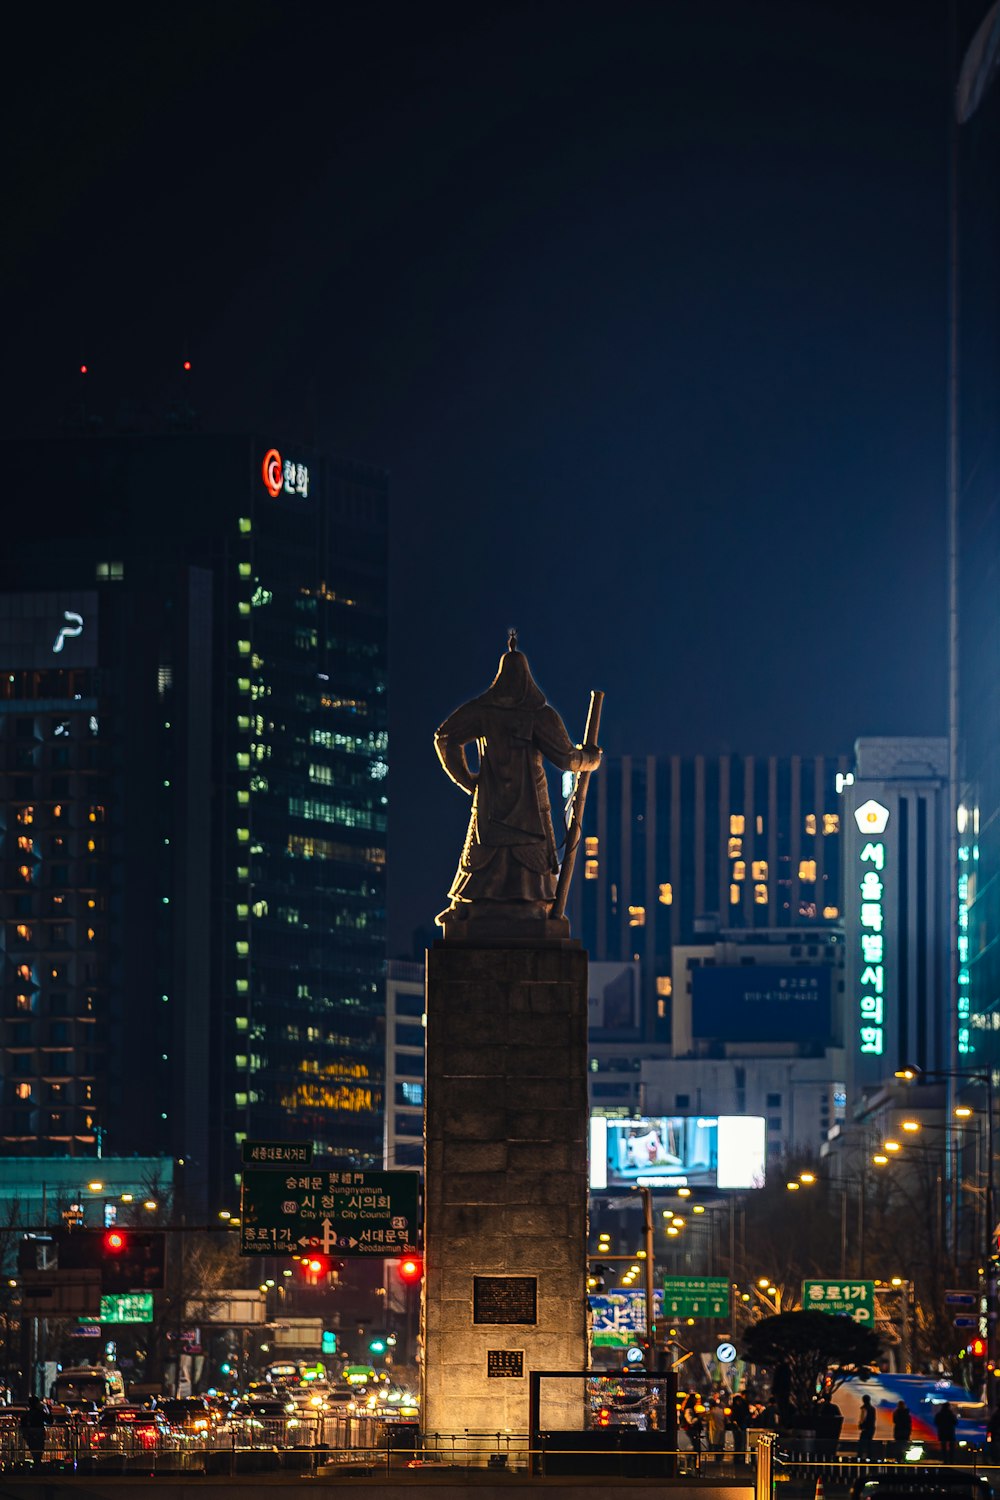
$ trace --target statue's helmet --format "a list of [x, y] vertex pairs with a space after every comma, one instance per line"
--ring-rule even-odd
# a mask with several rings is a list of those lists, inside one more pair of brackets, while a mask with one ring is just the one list
[[533, 680], [527, 658], [516, 647], [516, 634], [512, 632], [508, 648], [500, 658], [497, 674], [487, 691], [481, 695], [480, 701], [496, 707], [517, 709], [542, 707], [546, 701], [544, 695]]

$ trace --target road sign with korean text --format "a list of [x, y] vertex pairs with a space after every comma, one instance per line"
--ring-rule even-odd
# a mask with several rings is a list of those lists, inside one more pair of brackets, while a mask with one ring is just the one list
[[334, 1169], [300, 1169], [246, 1168], [242, 1175], [241, 1216], [241, 1253], [305, 1255], [315, 1251], [336, 1257], [397, 1256], [413, 1253], [418, 1247], [418, 1174], [410, 1171], [369, 1172]]
[[664, 1293], [663, 1310], [665, 1316], [671, 1318], [701, 1318], [728, 1317], [730, 1309], [730, 1287], [728, 1278], [688, 1276], [669, 1276], [664, 1279], [663, 1288]]
[[846, 1315], [857, 1323], [871, 1327], [875, 1327], [875, 1286], [873, 1281], [842, 1279], [834, 1280], [809, 1280], [802, 1283], [802, 1306], [804, 1310], [817, 1311], [834, 1315]]

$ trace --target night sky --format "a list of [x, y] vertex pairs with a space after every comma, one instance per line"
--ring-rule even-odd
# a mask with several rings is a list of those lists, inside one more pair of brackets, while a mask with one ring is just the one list
[[257, 431], [285, 444], [303, 440], [389, 470], [391, 489], [391, 708], [390, 953], [407, 953], [412, 931], [443, 906], [469, 806], [439, 771], [430, 740], [437, 722], [490, 681], [509, 625], [516, 625], [538, 680], [579, 737], [591, 686], [607, 690], [603, 742], [608, 752], [846, 752], [857, 735], [946, 732], [945, 546], [947, 7], [888, 0], [664, 0], [654, 3], [441, 6], [247, 3], [42, 10], [9, 41], [5, 75], [4, 432], [54, 432], [83, 395], [77, 367], [88, 362], [87, 404], [111, 414], [122, 395], [161, 404], [185, 386], [206, 427]]

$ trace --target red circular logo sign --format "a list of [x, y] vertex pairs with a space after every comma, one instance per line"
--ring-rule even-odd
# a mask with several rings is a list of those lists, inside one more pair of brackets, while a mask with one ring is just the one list
[[280, 454], [277, 450], [272, 448], [265, 454], [262, 465], [262, 474], [264, 483], [272, 498], [276, 498], [283, 488], [283, 467]]

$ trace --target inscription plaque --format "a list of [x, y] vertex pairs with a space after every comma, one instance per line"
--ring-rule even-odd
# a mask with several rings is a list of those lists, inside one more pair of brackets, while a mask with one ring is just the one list
[[487, 1350], [487, 1377], [492, 1378], [524, 1378], [524, 1350]]
[[537, 1323], [537, 1277], [474, 1276], [473, 1323], [500, 1325]]

